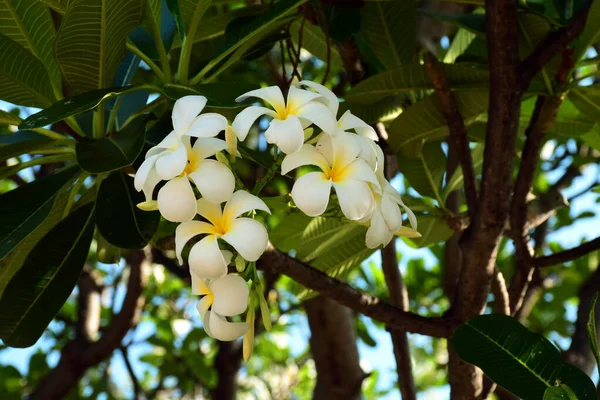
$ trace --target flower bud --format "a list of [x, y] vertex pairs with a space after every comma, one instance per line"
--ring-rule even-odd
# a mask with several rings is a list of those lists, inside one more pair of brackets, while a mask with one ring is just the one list
[[236, 269], [238, 273], [242, 273], [246, 268], [246, 261], [242, 256], [238, 254], [235, 260], [235, 263]]

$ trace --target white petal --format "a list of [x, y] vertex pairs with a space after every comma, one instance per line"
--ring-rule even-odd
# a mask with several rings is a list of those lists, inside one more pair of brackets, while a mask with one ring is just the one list
[[215, 138], [200, 138], [195, 141], [193, 148], [193, 151], [197, 157], [201, 160], [210, 157], [214, 155], [218, 152], [227, 149], [227, 144], [224, 140]]
[[320, 128], [325, 132], [329, 134], [334, 134], [337, 130], [337, 122], [334, 115], [331, 112], [324, 104], [316, 102], [311, 102], [301, 107], [296, 113], [297, 116], [309, 120]]
[[338, 122], [338, 126], [345, 131], [353, 129], [360, 135], [368, 138], [374, 141], [378, 141], [378, 137], [375, 131], [372, 127], [356, 116], [351, 113], [348, 109], [342, 116]]
[[331, 188], [331, 184], [330, 180], [326, 179], [323, 173], [317, 172], [310, 172], [300, 177], [294, 184], [291, 194], [296, 206], [307, 215], [313, 217], [321, 215], [327, 209]]
[[227, 242], [246, 260], [252, 262], [258, 260], [266, 248], [268, 241], [268, 234], [266, 228], [259, 222], [249, 218], [239, 218], [232, 221], [228, 232], [221, 238]]
[[366, 182], [350, 179], [341, 182], [333, 183], [334, 188], [337, 194], [339, 203], [343, 213], [349, 220], [358, 220], [362, 218], [373, 211], [374, 203], [373, 195]]
[[365, 161], [361, 159], [357, 159], [352, 162], [346, 166], [345, 171], [346, 175], [346, 179], [353, 179], [370, 183], [374, 186], [379, 189], [379, 182], [373, 171]]
[[265, 137], [267, 142], [278, 146], [283, 153], [290, 154], [300, 150], [304, 142], [304, 132], [301, 124], [298, 118], [293, 115], [289, 115], [285, 120], [273, 119], [270, 123], [268, 128], [265, 132]]
[[372, 249], [376, 248], [381, 245], [385, 245], [389, 243], [393, 237], [393, 233], [389, 231], [385, 221], [383, 217], [379, 211], [375, 211], [372, 216], [371, 222], [366, 234], [366, 246]]
[[203, 234], [208, 234], [212, 233], [213, 229], [211, 225], [205, 222], [197, 221], [188, 221], [190, 222], [185, 222], [178, 225], [175, 232], [175, 247], [176, 255], [180, 265], [183, 265], [183, 260], [181, 254], [184, 247], [187, 242], [192, 238], [198, 235]]
[[153, 155], [159, 154], [167, 149], [171, 150], [175, 150], [181, 144], [180, 139], [177, 135], [175, 131], [171, 131], [164, 139], [155, 146], [148, 150], [146, 157], [147, 159]]
[[[190, 269], [191, 285], [191, 293], [194, 295], [200, 295], [202, 294], [200, 289], [201, 283], [204, 280], [194, 273], [194, 271]], [[201, 306], [202, 301], [207, 297], [205, 297], [198, 303], [197, 307], [198, 311], [202, 314], [205, 314], [200, 310], [205, 308], [208, 309], [208, 307], [204, 306], [205, 305]], [[208, 302], [208, 298], [205, 302], [206, 303]]]
[[314, 165], [319, 167], [322, 171], [326, 171], [330, 168], [326, 158], [313, 146], [305, 143], [300, 150], [291, 154], [286, 155], [281, 166], [281, 173], [285, 175], [292, 170], [305, 165]]
[[142, 189], [145, 196], [147, 202], [152, 200], [154, 191], [158, 183], [162, 181], [162, 180], [154, 168], [150, 172]]
[[235, 187], [235, 179], [231, 170], [223, 164], [215, 160], [205, 159], [199, 163], [198, 169], [188, 175], [193, 181], [203, 197], [210, 202], [218, 204], [227, 201], [233, 194]]
[[398, 230], [402, 225], [402, 215], [399, 207], [397, 203], [389, 196], [384, 195], [379, 206], [384, 219], [389, 229], [392, 233]]
[[407, 214], [412, 229], [417, 230], [417, 219], [414, 213], [406, 206], [402, 200], [400, 195], [390, 183], [386, 181], [386, 185], [384, 191], [384, 195], [388, 195], [399, 205], [404, 209]]
[[172, 222], [186, 222], [192, 220], [196, 214], [196, 200], [194, 192], [187, 177], [178, 177], [171, 180], [164, 186], [160, 189], [157, 198], [159, 211], [164, 218]]
[[213, 281], [208, 285], [214, 296], [213, 310], [220, 315], [225, 316], [233, 316], [238, 315], [246, 311], [248, 304], [248, 298], [250, 293], [247, 282], [241, 277], [235, 274], [229, 274], [221, 278]]
[[358, 157], [366, 161], [370, 168], [374, 171], [376, 171], [378, 167], [378, 155], [377, 148], [380, 148], [375, 142], [368, 138], [359, 135], [355, 135], [354, 137], [357, 143], [360, 148], [360, 153], [359, 151]]
[[184, 135], [201, 138], [208, 138], [216, 136], [227, 127], [227, 119], [223, 116], [216, 113], [207, 113], [196, 117], [189, 129]]
[[265, 211], [270, 214], [270, 210], [266, 204], [260, 198], [242, 190], [240, 190], [235, 192], [225, 206], [223, 211], [224, 219], [231, 221], [241, 215], [252, 210], [260, 210]]
[[207, 101], [206, 97], [202, 96], [185, 96], [176, 101], [173, 109], [172, 116], [173, 127], [178, 136], [185, 135], [196, 117], [206, 105]]
[[[200, 314], [202, 319], [204, 319], [207, 314], [210, 307], [212, 303], [210, 297], [206, 296], [205, 296], [198, 302], [197, 306], [197, 310], [198, 310]], [[194, 288], [192, 288], [192, 294], [197, 294], [199, 293], [194, 293]]]
[[134, 185], [135, 189], [139, 192], [143, 189], [145, 184], [149, 177], [150, 172], [154, 169], [155, 163], [158, 156], [154, 155], [144, 160], [136, 172], [134, 179]]
[[330, 90], [326, 87], [320, 84], [307, 80], [303, 80], [296, 85], [303, 85], [309, 87], [313, 89], [322, 96], [326, 100], [326, 104], [329, 109], [334, 117], [337, 116], [339, 105], [339, 101], [336, 95]]
[[222, 218], [222, 213], [220, 204], [211, 203], [206, 198], [202, 198], [197, 201], [197, 213], [208, 220], [214, 225], [218, 225]]
[[209, 326], [208, 334], [214, 338], [221, 341], [231, 341], [243, 336], [248, 329], [248, 324], [244, 322], [230, 322], [212, 310], [209, 314], [210, 316], [204, 320], [206, 331], [206, 325]]
[[243, 95], [236, 98], [236, 103], [247, 99], [251, 97], [256, 97], [261, 99], [265, 101], [271, 105], [276, 111], [282, 111], [286, 109], [283, 94], [278, 86], [272, 86], [268, 87], [254, 90], [248, 92]]
[[258, 118], [264, 115], [268, 115], [274, 118], [275, 114], [272, 110], [264, 107], [250, 106], [241, 111], [235, 118], [231, 126], [240, 141], [244, 141], [251, 127]]
[[287, 106], [288, 112], [295, 113], [299, 108], [313, 100], [314, 100], [320, 96], [312, 92], [306, 90], [300, 89], [294, 86], [290, 86], [287, 98]]
[[[361, 149], [355, 135], [344, 132], [340, 132], [332, 137], [334, 158], [334, 164], [339, 167], [346, 166], [357, 158], [360, 153]], [[326, 142], [324, 138], [322, 142]], [[325, 138], [327, 135], [323, 135]]]
[[214, 279], [219, 278], [227, 274], [227, 265], [222, 253], [218, 246], [216, 235], [208, 235], [193, 246], [189, 254], [188, 262], [191, 270], [201, 278], [206, 279]]
[[160, 155], [156, 162], [156, 171], [163, 180], [169, 180], [181, 174], [184, 170], [187, 164], [187, 152], [184, 145], [180, 145], [176, 150], [164, 153]]
[[334, 161], [335, 161], [334, 152], [333, 136], [326, 134], [321, 134], [315, 146], [319, 153], [323, 155], [327, 161], [329, 165], [333, 165]]

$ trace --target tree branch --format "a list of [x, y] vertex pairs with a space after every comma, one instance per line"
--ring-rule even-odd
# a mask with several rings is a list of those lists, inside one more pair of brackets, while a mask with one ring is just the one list
[[318, 270], [279, 251], [269, 244], [265, 252], [259, 261], [259, 266], [264, 269], [268, 268], [274, 271], [288, 276], [308, 288], [313, 290], [373, 319], [409, 332], [422, 334], [434, 337], [449, 337], [455, 325], [453, 317], [437, 317], [431, 318], [423, 317], [413, 313], [403, 311], [375, 297], [357, 290], [344, 283], [337, 280]]
[[534, 265], [537, 267], [547, 267], [568, 262], [600, 249], [600, 237], [582, 244], [574, 248], [566, 250], [546, 256], [538, 257], [533, 260]]
[[444, 72], [437, 58], [427, 52], [424, 56], [424, 62], [432, 81], [434, 88], [440, 99], [443, 111], [450, 133], [450, 139], [449, 144], [455, 148], [463, 171], [465, 192], [471, 218], [474, 216], [477, 199], [477, 193], [475, 173], [465, 125], [457, 105], [453, 94], [450, 89]]
[[514, 193], [512, 198], [510, 219], [511, 235], [515, 243], [516, 261], [516, 271], [513, 277], [509, 291], [510, 303], [510, 308], [513, 313], [519, 308], [532, 276], [533, 269], [532, 260], [534, 253], [529, 240], [529, 235], [526, 231], [527, 215], [527, 196], [530, 191], [538, 162], [544, 135], [553, 124], [560, 106], [564, 100], [564, 96], [552, 96], [546, 97], [540, 96], [537, 100], [532, 118], [526, 132], [526, 139], [523, 150], [518, 175], [514, 187]]
[[494, 295], [494, 312], [501, 313], [506, 315], [510, 315], [509, 296], [505, 280], [502, 272], [495, 268], [494, 273], [492, 280], [491, 286], [491, 290]]

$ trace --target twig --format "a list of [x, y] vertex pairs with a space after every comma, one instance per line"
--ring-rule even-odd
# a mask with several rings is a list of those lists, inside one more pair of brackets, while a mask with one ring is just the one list
[[469, 209], [469, 215], [473, 218], [476, 206], [477, 198], [476, 178], [465, 125], [455, 100], [454, 96], [449, 87], [445, 74], [439, 61], [432, 54], [428, 53], [424, 55], [424, 62], [432, 81], [434, 88], [440, 99], [444, 115], [450, 131], [450, 144], [456, 149], [463, 173], [466, 198]]
[[451, 333], [454, 326], [454, 319], [450, 317], [438, 317], [428, 318], [409, 312], [403, 311], [385, 302], [378, 298], [359, 291], [344, 283], [314, 268], [279, 251], [269, 244], [258, 265], [264, 269], [270, 269], [290, 277], [308, 288], [313, 290], [373, 319], [408, 332], [417, 333], [434, 337], [448, 337]]
[[550, 255], [534, 258], [532, 263], [537, 267], [547, 267], [572, 261], [594, 251], [600, 250], [600, 237], [599, 237], [591, 241], [584, 243], [579, 246]]
[[502, 272], [495, 268], [494, 273], [492, 280], [491, 286], [491, 290], [494, 295], [494, 312], [501, 313], [506, 315], [510, 315], [509, 296], [505, 280]]
[[120, 346], [120, 350], [122, 354], [126, 368], [130, 377], [133, 386], [134, 392], [134, 398], [139, 399], [142, 393], [142, 390], [138, 379], [134, 371], [128, 356], [128, 349], [124, 346]]

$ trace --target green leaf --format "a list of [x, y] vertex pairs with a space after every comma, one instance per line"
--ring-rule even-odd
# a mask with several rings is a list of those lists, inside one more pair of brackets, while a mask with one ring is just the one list
[[486, 32], [485, 14], [447, 14], [428, 11], [423, 9], [419, 9], [418, 13], [439, 21], [448, 22], [466, 30], [479, 36], [484, 37]]
[[96, 239], [97, 245], [96, 254], [98, 261], [107, 264], [115, 264], [119, 262], [124, 251], [122, 249], [111, 244], [99, 233], [96, 235]]
[[476, 316], [457, 329], [452, 338], [453, 347], [462, 359], [481, 368], [485, 374], [501, 386], [524, 400], [536, 400], [542, 398], [547, 388], [555, 386], [558, 381], [571, 387], [579, 400], [591, 400], [596, 398], [596, 390], [594, 384], [587, 375], [575, 367], [562, 361], [558, 349], [544, 337], [530, 331], [513, 318], [502, 314]]
[[84, 141], [80, 141], [76, 145], [77, 160], [81, 168], [91, 173], [97, 173], [108, 172], [132, 165], [141, 152], [144, 146], [145, 139], [146, 123], [156, 118], [151, 114], [147, 114], [138, 116], [134, 119], [120, 131], [101, 139]]
[[69, 186], [75, 176], [81, 171], [77, 168], [69, 168], [62, 171], [37, 180], [17, 188], [0, 196], [0, 231], [0, 260], [6, 257], [24, 238], [47, 218], [57, 197], [57, 193], [64, 185]]
[[421, 152], [417, 158], [399, 156], [397, 161], [399, 170], [409, 182], [410, 186], [422, 195], [436, 199], [440, 199], [440, 195], [443, 177], [446, 169], [446, 157], [439, 143], [428, 143], [423, 147]]
[[[413, 105], [400, 114], [388, 127], [389, 141], [390, 145], [394, 151], [413, 156], [418, 154], [423, 141], [428, 140], [440, 139], [448, 135], [449, 132], [438, 95], [433, 93]], [[464, 92], [455, 92], [454, 96], [459, 110], [467, 125], [487, 110], [489, 99], [488, 91], [466, 91]]]
[[384, 2], [368, 3], [361, 9], [361, 30], [369, 43], [372, 50], [382, 64], [388, 69], [411, 63], [415, 55], [416, 43], [416, 1], [396, 1], [394, 2]]
[[98, 194], [96, 210], [98, 229], [104, 238], [110, 243], [121, 248], [133, 249], [142, 248], [148, 243], [158, 228], [160, 217], [159, 211], [148, 212], [140, 210], [136, 205], [146, 200], [143, 193], [137, 192], [133, 185], [133, 179], [121, 171], [115, 171], [102, 181]]
[[598, 131], [598, 127], [596, 126], [597, 127], [593, 130], [585, 134], [581, 135], [581, 139], [585, 141], [586, 143], [595, 149], [599, 151], [600, 151], [600, 132]]
[[45, 4], [57, 12], [61, 14], [64, 14], [69, 5], [75, 1], [76, 0], [40, 0], [40, 2]]
[[21, 122], [21, 118], [18, 115], [11, 112], [0, 110], [0, 124], [4, 124], [17, 126]]
[[[455, 170], [443, 191], [442, 195], [442, 199], [445, 204], [446, 200], [450, 193], [463, 187], [464, 185], [464, 178], [460, 164], [459, 167]], [[485, 148], [483, 144], [478, 144], [471, 152], [472, 159], [475, 172], [476, 175], [482, 171], [484, 151]]]
[[86, 259], [94, 230], [94, 207], [93, 203], [78, 209], [56, 226], [38, 242], [19, 271], [11, 280], [0, 299], [0, 338], [10, 347], [28, 347], [35, 343], [71, 293], [78, 279]]
[[235, 99], [246, 92], [260, 88], [260, 85], [247, 82], [219, 82], [215, 83], [200, 84], [192, 86], [186, 86], [174, 84], [168, 84], [163, 87], [163, 91], [165, 95], [175, 100], [188, 95], [202, 95], [206, 97], [208, 101], [208, 106], [218, 108], [235, 108], [247, 105], [244, 103], [236, 103]]
[[128, 33], [140, 23], [143, 15], [144, 0], [76, 0], [71, 3], [64, 16], [56, 40], [56, 57], [65, 79], [74, 94], [79, 94], [93, 90], [111, 87], [114, 83], [115, 75], [120, 63], [125, 55], [125, 44]]
[[447, 240], [455, 233], [441, 217], [430, 215], [425, 215], [423, 216], [417, 215], [418, 231], [422, 236], [418, 238], [403, 239], [414, 243], [418, 248], [427, 247]]
[[575, 49], [575, 53], [573, 55], [573, 60], [577, 61], [583, 57], [590, 46], [591, 46], [600, 40], [600, 25], [596, 22], [600, 20], [600, 1], [593, 1], [588, 12], [587, 19], [583, 31], [579, 37], [573, 42], [571, 47]]
[[565, 385], [561, 385], [559, 386], [554, 386], [548, 387], [544, 393], [543, 400], [577, 400], [577, 397], [571, 397], [569, 392], [565, 391]]
[[137, 89], [136, 87], [121, 87], [119, 88], [112, 88], [95, 90], [78, 95], [68, 99], [64, 99], [57, 102], [45, 109], [29, 116], [19, 125], [19, 129], [32, 129], [42, 127], [67, 118], [67, 117], [77, 115], [92, 109], [98, 106], [103, 101]]
[[588, 322], [586, 326], [588, 335], [589, 343], [598, 366], [600, 367], [600, 349], [598, 343], [598, 338], [595, 319], [596, 305], [598, 298], [598, 292], [596, 292], [592, 300], [592, 304], [590, 309]]
[[7, 36], [28, 50], [44, 64], [55, 87], [60, 87], [61, 81], [60, 72], [53, 53], [53, 49], [56, 33], [50, 12], [43, 4], [36, 0], [2, 0], [0, 3], [0, 33]]
[[247, 147], [241, 144], [238, 144], [238, 150], [244, 159], [248, 159], [261, 166], [269, 170], [273, 165], [274, 161], [273, 157], [266, 153], [255, 150]]
[[570, 91], [568, 99], [588, 118], [596, 122], [600, 122], [600, 88], [596, 86], [590, 87], [579, 87]]
[[[324, 33], [320, 26], [314, 25], [309, 21], [305, 19], [303, 26], [301, 21], [295, 21], [290, 26], [290, 33], [294, 43], [298, 44], [300, 39], [300, 31], [302, 26], [302, 47], [312, 54], [312, 55], [325, 62], [327, 59], [327, 41]], [[337, 70], [343, 68], [343, 62], [337, 47], [330, 45], [330, 66], [331, 70]]]
[[46, 137], [43, 137], [39, 139], [19, 141], [15, 143], [9, 144], [4, 146], [0, 146], [0, 163], [14, 157], [24, 154], [36, 151], [36, 150], [45, 149], [53, 147], [57, 144], [59, 144], [63, 141], [52, 140]]
[[[422, 65], [407, 65], [384, 72], [373, 76], [361, 82], [352, 88], [346, 96], [346, 100], [350, 102], [370, 104], [379, 101], [382, 97], [394, 95], [407, 91], [433, 89], [431, 78], [426, 68]], [[468, 67], [464, 65], [442, 65], [450, 87], [454, 89], [463, 89], [482, 88], [485, 90], [489, 85], [489, 72], [486, 70], [479, 70]]]
[[0, 34], [0, 67], [0, 99], [18, 105], [43, 108], [48, 106], [54, 101], [54, 96], [48, 73], [42, 62], [20, 45], [4, 35]]
[[455, 62], [458, 57], [464, 53], [476, 36], [475, 34], [463, 28], [459, 28], [452, 41], [444, 57], [443, 62], [451, 64]]
[[402, 100], [396, 96], [387, 96], [372, 104], [360, 104], [349, 102], [344, 102], [340, 103], [340, 115], [349, 109], [352, 113], [366, 122], [372, 124], [381, 121], [381, 122], [390, 121], [396, 118], [402, 111]]

